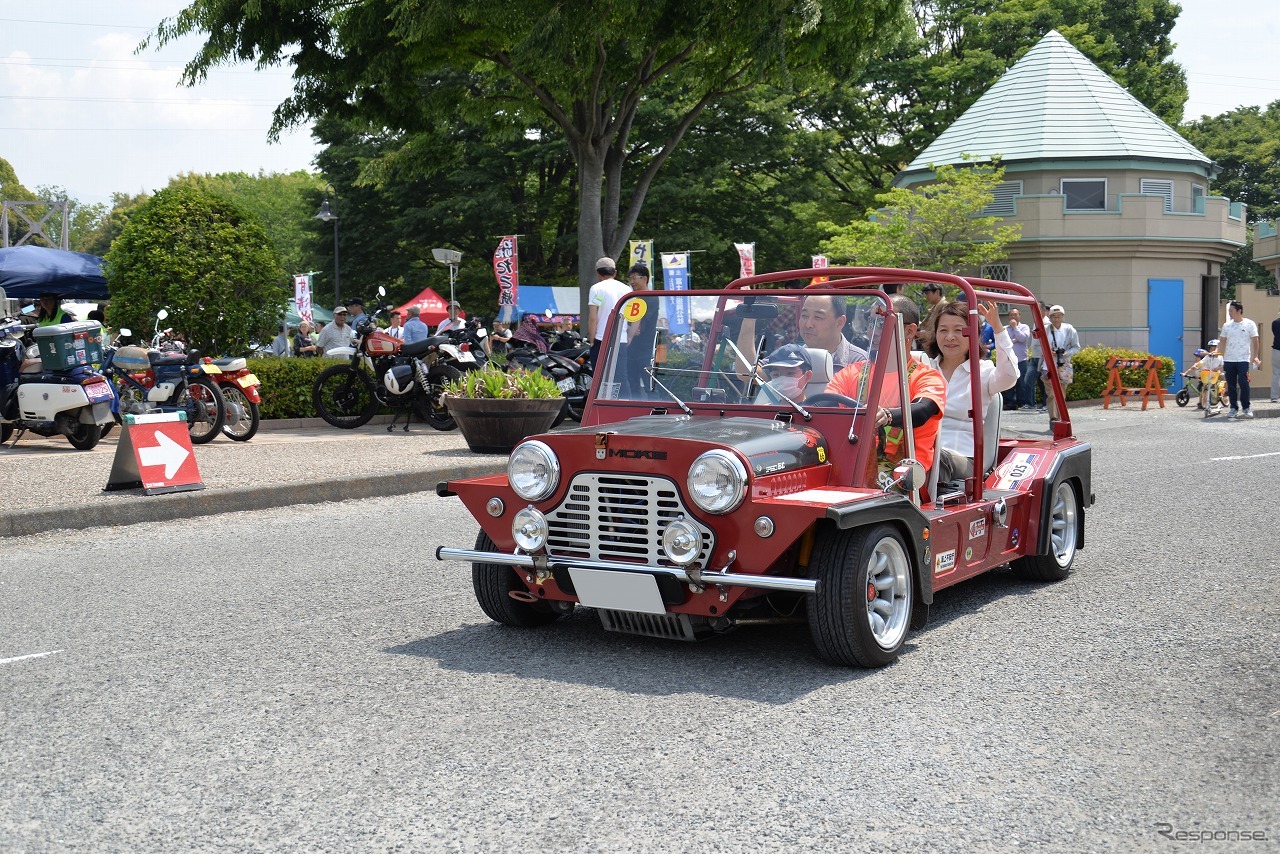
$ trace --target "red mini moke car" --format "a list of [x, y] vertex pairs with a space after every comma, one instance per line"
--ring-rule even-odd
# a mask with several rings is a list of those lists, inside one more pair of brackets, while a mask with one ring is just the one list
[[[1000, 436], [1000, 396], [984, 411], [972, 411], [976, 477], [947, 485], [916, 461], [908, 390], [912, 342], [904, 340], [903, 321], [880, 286], [934, 283], [968, 298], [1022, 307], [1024, 316], [1040, 318], [1036, 298], [1017, 284], [909, 270], [846, 267], [773, 273], [736, 280], [721, 290], [636, 292], [619, 302], [610, 319], [581, 426], [527, 438], [510, 455], [506, 474], [440, 483], [438, 494], [459, 496], [482, 527], [473, 549], [439, 547], [437, 559], [471, 561], [474, 593], [487, 616], [508, 626], [548, 625], [580, 604], [596, 609], [606, 630], [689, 641], [727, 631], [738, 623], [807, 618], [818, 656], [837, 665], [882, 666], [896, 659], [911, 629], [924, 626], [936, 592], [1006, 563], [1022, 576], [1047, 581], [1065, 579], [1084, 540], [1084, 510], [1092, 504], [1091, 447], [1074, 438], [1053, 359], [1047, 376], [1060, 413], [1047, 430]], [[777, 346], [817, 338], [811, 314], [824, 303], [829, 313], [843, 308], [844, 344], [808, 347], [814, 374], [804, 391], [779, 392], [758, 368]], [[826, 393], [827, 383], [841, 368], [858, 372], [855, 396]], [[978, 360], [978, 316], [969, 314], [970, 367]], [[884, 406], [900, 413], [897, 433], [874, 421]], [[1038, 321], [1034, 332], [1046, 353], [1053, 352]], [[975, 369], [971, 399], [982, 400]], [[822, 274], [827, 282], [793, 286]]]

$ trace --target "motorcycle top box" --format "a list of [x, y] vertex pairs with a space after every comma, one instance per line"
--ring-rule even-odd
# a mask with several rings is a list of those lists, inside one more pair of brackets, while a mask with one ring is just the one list
[[42, 368], [48, 371], [61, 371], [80, 365], [101, 363], [102, 357], [101, 324], [95, 321], [83, 321], [35, 328], [33, 333], [39, 352]]

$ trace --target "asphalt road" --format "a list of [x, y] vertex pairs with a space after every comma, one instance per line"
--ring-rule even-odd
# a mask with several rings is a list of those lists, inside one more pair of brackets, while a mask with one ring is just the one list
[[[913, 635], [900, 662], [879, 672], [848, 671], [817, 662], [804, 625], [748, 628], [697, 646], [607, 634], [588, 610], [543, 630], [514, 630], [488, 623], [471, 597], [468, 566], [431, 559], [437, 544], [470, 545], [476, 528], [456, 501], [425, 494], [7, 540], [0, 560], [0, 849], [12, 851], [352, 850], [809, 850], [994, 851], [1275, 850], [1280, 838], [1280, 582], [1274, 510], [1280, 459], [1272, 420], [1228, 424], [1164, 415], [1091, 413], [1077, 418], [1078, 431], [1094, 442], [1095, 508], [1073, 576], [1059, 585], [1030, 585], [999, 571], [939, 595], [930, 626]], [[1266, 833], [1268, 842], [1179, 844], [1162, 833]]]

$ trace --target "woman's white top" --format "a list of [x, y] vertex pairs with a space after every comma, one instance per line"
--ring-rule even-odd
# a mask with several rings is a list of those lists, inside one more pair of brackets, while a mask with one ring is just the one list
[[[938, 447], [946, 448], [971, 458], [974, 452], [970, 364], [967, 357], [955, 370], [948, 381], [946, 403], [939, 432]], [[982, 397], [980, 405], [984, 412], [994, 395], [1012, 388], [1018, 381], [1020, 373], [1007, 328], [995, 335], [996, 363], [980, 358], [978, 365], [981, 373], [980, 386]], [[941, 372], [941, 356], [929, 360], [930, 365]]]

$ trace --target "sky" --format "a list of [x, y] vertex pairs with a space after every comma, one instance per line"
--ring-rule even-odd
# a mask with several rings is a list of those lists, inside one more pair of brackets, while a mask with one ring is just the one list
[[[312, 171], [317, 149], [306, 127], [282, 135], [278, 143], [267, 141], [272, 111], [292, 90], [288, 68], [257, 71], [245, 64], [211, 72], [207, 82], [190, 89], [177, 85], [182, 67], [196, 52], [201, 41], [195, 37], [135, 54], [138, 43], [160, 22], [188, 5], [182, 0], [0, 0], [0, 156], [8, 160], [26, 188], [56, 186], [83, 203], [109, 203], [114, 192], [152, 192], [165, 186], [173, 175], [188, 173]], [[1178, 46], [1173, 57], [1187, 69], [1190, 97], [1184, 115], [1189, 119], [1280, 100], [1280, 65], [1274, 61], [1274, 45], [1280, 44], [1280, 0], [1185, 0], [1173, 37]]]

